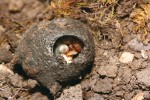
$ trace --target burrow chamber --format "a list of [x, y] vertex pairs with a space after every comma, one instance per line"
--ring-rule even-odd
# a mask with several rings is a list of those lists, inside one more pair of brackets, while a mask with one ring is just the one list
[[68, 63], [73, 63], [75, 58], [76, 60], [82, 51], [83, 53], [84, 45], [83, 41], [79, 38], [75, 36], [65, 35], [66, 36], [62, 36], [58, 38], [55, 42], [54, 46], [52, 47], [54, 48], [53, 51], [54, 55], [58, 57], [62, 56], [63, 57], [65, 62]]

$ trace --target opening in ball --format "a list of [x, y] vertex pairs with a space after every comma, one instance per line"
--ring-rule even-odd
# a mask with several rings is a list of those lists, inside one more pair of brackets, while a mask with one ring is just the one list
[[61, 36], [63, 37], [59, 37], [56, 41], [54, 45], [54, 50], [53, 48], [54, 52], [53, 50], [55, 56], [62, 56], [67, 63], [71, 63], [74, 61], [72, 60], [78, 57], [78, 56], [82, 51], [84, 47], [84, 45], [82, 41], [80, 40], [82, 39], [80, 39], [75, 36]]

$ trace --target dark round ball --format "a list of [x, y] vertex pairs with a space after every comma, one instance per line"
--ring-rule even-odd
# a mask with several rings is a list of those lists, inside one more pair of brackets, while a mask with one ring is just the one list
[[[19, 53], [20, 59], [20, 63], [22, 64], [23, 68], [28, 75], [33, 77], [46, 86], [50, 87], [54, 82], [66, 82], [77, 78], [82, 72], [86, 68], [92, 64], [94, 59], [94, 43], [92, 34], [89, 32], [89, 28], [86, 25], [79, 21], [69, 18], [61, 18], [57, 19], [53, 19], [52, 21], [42, 22], [33, 26], [26, 31], [23, 37], [23, 41], [20, 44], [17, 50], [18, 55]], [[65, 62], [62, 56], [57, 55], [55, 51], [56, 51], [57, 46], [62, 43], [66, 43], [66, 41], [69, 41], [70, 43], [75, 42], [77, 42], [82, 48], [81, 52], [73, 59], [73, 63], [69, 63], [69, 64]]]

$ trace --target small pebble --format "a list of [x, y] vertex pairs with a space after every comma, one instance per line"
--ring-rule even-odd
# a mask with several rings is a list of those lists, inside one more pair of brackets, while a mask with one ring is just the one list
[[29, 79], [27, 82], [27, 86], [31, 88], [33, 88], [37, 85], [37, 81], [35, 80]]
[[122, 63], [131, 63], [132, 62], [134, 58], [134, 54], [133, 54], [129, 52], [123, 52], [121, 55], [120, 59], [118, 60]]
[[10, 80], [10, 84], [11, 84], [16, 87], [23, 87], [23, 78], [16, 73], [16, 74], [11, 77]]
[[22, 11], [20, 10], [22, 9], [24, 4], [23, 1], [24, 0], [10, 0], [9, 6], [8, 7], [9, 11], [14, 12]]
[[43, 95], [39, 92], [37, 92], [33, 94], [29, 100], [49, 100], [49, 98], [48, 97]]
[[138, 93], [138, 94], [134, 96], [131, 100], [144, 100], [144, 94], [142, 93]]
[[0, 34], [4, 32], [5, 32], [6, 29], [1, 25], [0, 26]]
[[150, 50], [150, 43], [149, 43], [146, 45], [145, 45], [141, 42], [137, 40], [139, 39], [135, 38], [131, 40], [128, 42], [128, 44], [129, 48], [134, 51], [148, 50]]
[[148, 55], [146, 51], [145, 50], [141, 50], [141, 54], [144, 59], [148, 59]]
[[0, 64], [0, 75], [4, 76], [8, 75], [6, 76], [10, 75], [13, 75], [14, 74], [13, 71], [8, 68], [3, 64]]

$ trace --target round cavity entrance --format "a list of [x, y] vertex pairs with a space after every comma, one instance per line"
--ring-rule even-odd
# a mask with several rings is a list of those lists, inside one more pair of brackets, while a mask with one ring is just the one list
[[58, 38], [55, 43], [54, 46], [54, 50], [53, 48], [54, 52], [53, 50], [55, 56], [62, 56], [67, 63], [72, 63], [73, 61], [73, 59], [77, 58], [80, 53], [82, 50], [84, 46], [83, 42], [82, 41], [82, 40], [75, 36], [63, 36], [59, 38]]

